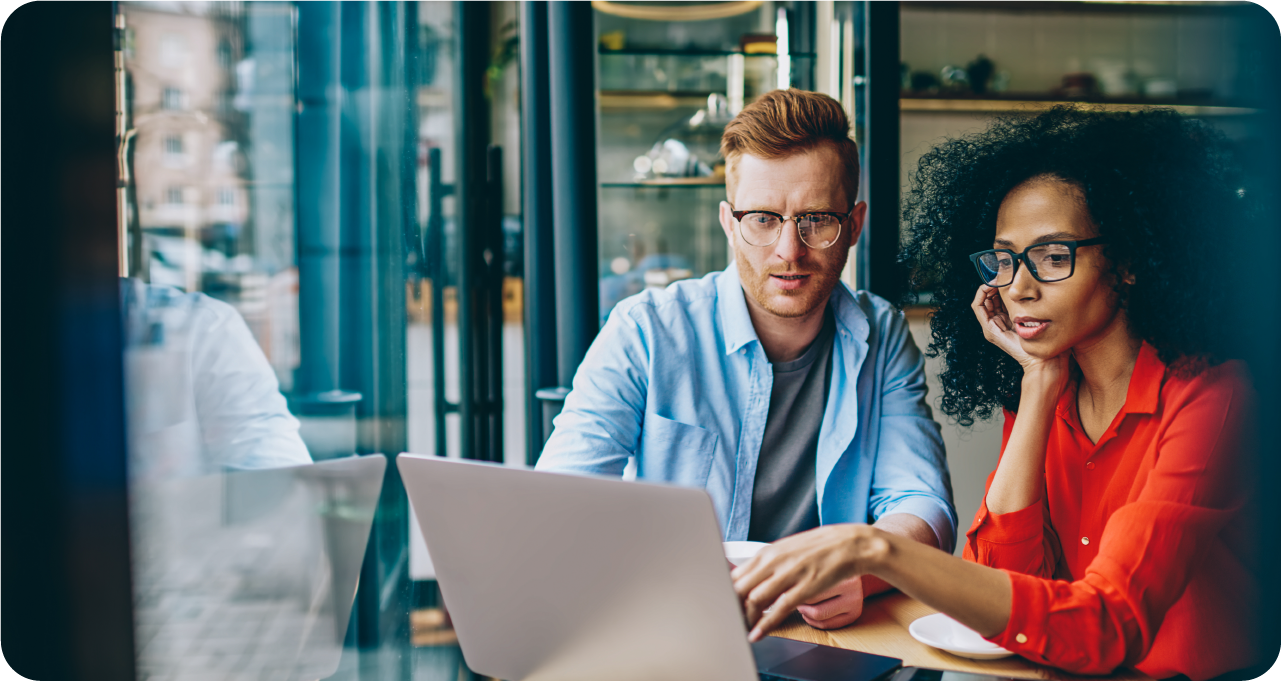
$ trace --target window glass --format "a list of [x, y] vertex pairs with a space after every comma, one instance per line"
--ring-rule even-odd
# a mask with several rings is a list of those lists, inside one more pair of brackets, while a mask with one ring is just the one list
[[[403, 450], [463, 457], [458, 432], [459, 297], [455, 170], [462, 122], [455, 119], [455, 3], [122, 3], [118, 4], [124, 71], [117, 83], [124, 134], [122, 232], [128, 257], [120, 281], [127, 333], [126, 374], [138, 666], [143, 678], [233, 674], [264, 678], [458, 679], [463, 662], [392, 461]], [[490, 109], [488, 139], [501, 148], [500, 253], [502, 275], [501, 344], [503, 447], [506, 461], [524, 462], [519, 109], [516, 2], [495, 3], [489, 13], [494, 57], [481, 84]]]

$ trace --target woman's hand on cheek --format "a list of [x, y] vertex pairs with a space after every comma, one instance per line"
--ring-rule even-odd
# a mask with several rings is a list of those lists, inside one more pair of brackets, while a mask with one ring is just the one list
[[1001, 299], [998, 288], [980, 285], [971, 306], [982, 328], [986, 339], [1023, 364], [1032, 359], [1023, 348], [1019, 337], [1015, 331], [1012, 321]]
[[1061, 384], [1067, 377], [1068, 355], [1064, 353], [1051, 357], [1037, 357], [1026, 351], [1000, 296], [999, 288], [980, 285], [971, 306], [983, 330], [985, 338], [1018, 361], [1025, 371], [1025, 377], [1035, 374], [1038, 380], [1045, 378], [1052, 384]]

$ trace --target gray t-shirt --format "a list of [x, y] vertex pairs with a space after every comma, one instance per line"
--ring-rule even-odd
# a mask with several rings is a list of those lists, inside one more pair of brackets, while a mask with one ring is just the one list
[[823, 327], [811, 346], [796, 360], [772, 364], [774, 378], [767, 420], [755, 476], [748, 540], [770, 542], [820, 525], [816, 489], [816, 456], [818, 437], [830, 384], [833, 341], [836, 328], [830, 306], [825, 313]]

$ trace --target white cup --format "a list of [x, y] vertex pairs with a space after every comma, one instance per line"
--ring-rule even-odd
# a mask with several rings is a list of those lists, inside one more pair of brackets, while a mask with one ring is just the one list
[[732, 541], [728, 542], [723, 542], [723, 546], [727, 560], [736, 567], [746, 563], [762, 549], [770, 544], [769, 543], [750, 541]]

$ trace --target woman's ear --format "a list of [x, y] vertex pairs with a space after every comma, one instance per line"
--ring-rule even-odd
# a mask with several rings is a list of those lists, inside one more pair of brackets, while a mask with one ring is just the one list
[[1134, 274], [1130, 273], [1126, 273], [1122, 278], [1122, 282], [1128, 285], [1134, 285], [1136, 280]]

